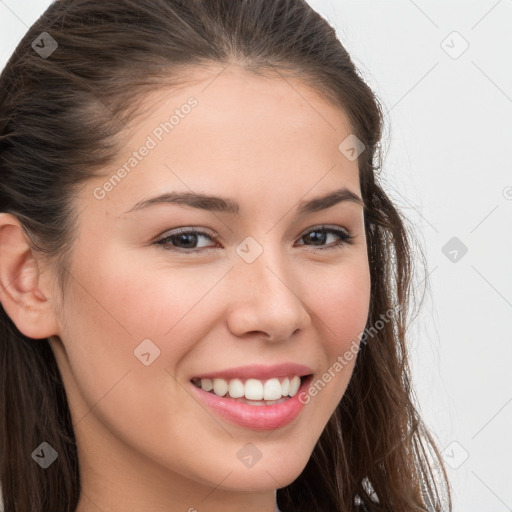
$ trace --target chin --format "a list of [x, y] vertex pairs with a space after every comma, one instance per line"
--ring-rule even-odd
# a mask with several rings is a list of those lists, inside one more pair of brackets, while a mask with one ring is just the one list
[[277, 459], [263, 463], [263, 458], [251, 468], [235, 469], [219, 486], [219, 488], [232, 491], [268, 491], [287, 486], [297, 479], [302, 472], [309, 459], [301, 460], [281, 460]]

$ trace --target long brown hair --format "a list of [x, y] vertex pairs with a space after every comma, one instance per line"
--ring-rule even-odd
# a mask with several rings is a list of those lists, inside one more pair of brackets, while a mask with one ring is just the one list
[[[381, 104], [359, 74], [332, 26], [302, 0], [62, 0], [53, 2], [22, 39], [0, 76], [0, 210], [17, 216], [35, 249], [48, 257], [53, 264], [63, 294], [67, 284], [65, 268], [72, 253], [74, 228], [78, 214], [70, 205], [78, 186], [113, 161], [121, 146], [120, 135], [137, 115], [137, 106], [146, 93], [158, 87], [178, 83], [188, 68], [216, 63], [227, 66], [234, 63], [256, 73], [299, 77], [349, 116], [352, 131], [366, 148], [358, 157], [361, 190], [365, 205], [365, 223], [371, 279], [371, 302], [367, 326], [347, 390], [322, 433], [303, 472], [293, 483], [277, 491], [278, 504], [283, 512], [346, 512], [354, 510], [406, 512], [451, 510], [450, 488], [442, 459], [433, 438], [415, 408], [407, 356], [406, 334], [413, 291], [413, 263], [410, 238], [405, 219], [392, 203], [379, 182], [380, 168], [379, 150], [384, 120]], [[62, 380], [48, 340], [33, 340], [22, 334], [0, 307], [0, 475], [6, 512], [68, 512], [75, 511], [81, 489], [76, 441]], [[30, 454], [45, 440], [59, 453], [57, 461], [44, 471], [33, 461]], [[43, 37], [46, 43], [32, 44]]]

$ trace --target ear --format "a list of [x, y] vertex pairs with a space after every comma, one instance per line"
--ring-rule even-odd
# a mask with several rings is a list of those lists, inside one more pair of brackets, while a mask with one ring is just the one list
[[41, 272], [42, 268], [41, 262], [37, 260], [30, 246], [30, 240], [16, 217], [6, 213], [0, 213], [0, 301], [7, 314], [22, 334], [33, 339], [41, 339], [59, 334], [59, 326], [53, 300], [49, 278]]

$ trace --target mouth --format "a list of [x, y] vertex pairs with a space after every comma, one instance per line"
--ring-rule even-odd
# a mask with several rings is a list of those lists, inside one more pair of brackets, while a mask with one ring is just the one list
[[313, 374], [306, 375], [297, 375], [282, 377], [274, 377], [267, 379], [259, 379], [251, 378], [247, 379], [239, 378], [228, 379], [220, 378], [203, 378], [193, 377], [190, 381], [194, 386], [218, 397], [232, 400], [254, 406], [275, 405], [286, 401], [295, 396], [299, 389], [303, 387], [304, 383], [312, 378]]
[[[206, 406], [222, 419], [242, 427], [257, 430], [274, 430], [285, 426], [297, 418], [309, 400], [305, 401], [304, 397], [313, 378], [313, 373], [302, 376], [284, 377], [277, 377], [262, 381], [255, 379], [232, 379], [227, 382], [223, 379], [202, 379], [194, 378], [190, 379], [191, 392]], [[284, 394], [287, 385], [288, 393]], [[236, 397], [230, 396], [231, 391]], [[263, 395], [260, 399], [261, 393], [263, 387]], [[232, 381], [239, 380], [232, 385]], [[271, 400], [267, 397], [276, 397]], [[268, 390], [270, 394], [265, 394]]]

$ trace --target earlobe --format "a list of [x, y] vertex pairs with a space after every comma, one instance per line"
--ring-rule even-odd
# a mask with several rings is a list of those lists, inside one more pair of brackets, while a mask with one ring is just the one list
[[58, 325], [48, 284], [42, 277], [39, 263], [30, 246], [28, 237], [16, 217], [6, 213], [0, 213], [0, 302], [8, 315], [21, 333], [30, 338], [41, 339], [58, 334]]

